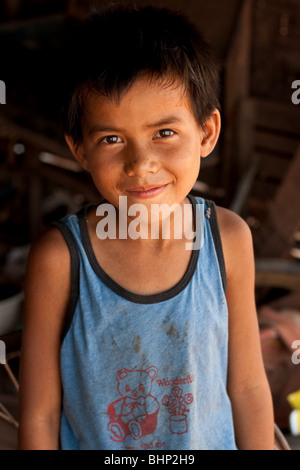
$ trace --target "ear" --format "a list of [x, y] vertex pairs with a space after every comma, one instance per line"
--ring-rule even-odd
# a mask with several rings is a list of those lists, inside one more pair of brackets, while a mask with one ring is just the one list
[[122, 369], [118, 371], [117, 374], [116, 378], [118, 382], [119, 381], [122, 380], [128, 376], [128, 372], [130, 372], [126, 369]]
[[89, 167], [82, 144], [80, 142], [77, 146], [74, 142], [74, 141], [71, 136], [67, 135], [65, 135], [65, 139], [67, 143], [67, 144], [71, 151], [74, 157], [81, 167], [87, 171], [89, 171]]
[[221, 126], [221, 120], [220, 113], [216, 108], [211, 115], [205, 123], [202, 136], [201, 147], [201, 157], [205, 157], [209, 155], [213, 150], [218, 140], [220, 134]]

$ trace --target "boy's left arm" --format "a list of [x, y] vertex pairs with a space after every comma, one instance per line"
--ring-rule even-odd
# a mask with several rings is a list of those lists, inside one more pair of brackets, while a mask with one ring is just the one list
[[228, 375], [228, 392], [231, 399], [237, 446], [241, 450], [274, 449], [274, 420], [272, 399], [262, 357], [254, 290], [255, 282], [255, 270], [252, 237], [250, 229], [244, 220], [227, 209], [217, 208], [227, 276], [227, 285], [226, 294], [229, 316], [229, 344]]

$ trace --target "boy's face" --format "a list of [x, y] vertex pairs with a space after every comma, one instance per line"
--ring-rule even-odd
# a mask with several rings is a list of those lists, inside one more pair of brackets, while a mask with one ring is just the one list
[[106, 200], [118, 208], [120, 196], [127, 196], [127, 204], [142, 203], [149, 207], [151, 203], [159, 204], [166, 203], [170, 206], [175, 203], [183, 204], [185, 198], [192, 188], [198, 176], [200, 167], [200, 157], [205, 157], [211, 152], [218, 138], [220, 126], [220, 120], [218, 110], [214, 113], [203, 130], [195, 118], [191, 106], [189, 97], [178, 83], [170, 86], [162, 87], [159, 82], [141, 78], [134, 83], [127, 93], [123, 95], [118, 103], [113, 99], [92, 93], [87, 95], [82, 121], [82, 140], [76, 150], [68, 137], [66, 138], [76, 158], [83, 167], [90, 172], [97, 189]]

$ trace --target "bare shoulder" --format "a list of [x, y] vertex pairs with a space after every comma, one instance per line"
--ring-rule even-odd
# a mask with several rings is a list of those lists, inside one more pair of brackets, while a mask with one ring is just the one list
[[71, 285], [71, 263], [69, 249], [60, 231], [55, 227], [51, 227], [41, 234], [33, 244], [29, 255], [25, 283], [25, 312], [27, 317], [33, 317], [36, 324], [38, 316], [44, 320], [46, 311], [48, 320], [53, 318], [55, 322], [61, 323], [66, 312], [69, 300]]
[[61, 232], [55, 227], [50, 227], [43, 232], [36, 240], [33, 244], [30, 251], [28, 261], [28, 269], [32, 268], [37, 264], [40, 270], [47, 269], [58, 271], [62, 273], [64, 269], [68, 272], [68, 264], [70, 264], [70, 257], [68, 248]]
[[231, 269], [235, 269], [237, 263], [240, 265], [253, 262], [253, 247], [252, 234], [250, 228], [244, 219], [237, 214], [228, 209], [217, 206], [216, 209], [219, 228], [223, 249], [226, 267], [227, 267], [227, 274], [229, 274]]
[[20, 444], [26, 448], [32, 448], [32, 442], [38, 442], [39, 438], [43, 439], [43, 435], [38, 435], [33, 430], [42, 430], [44, 424], [49, 423], [58, 437], [61, 406], [61, 384], [59, 364], [62, 334], [65, 325], [70, 293], [70, 257], [68, 248], [60, 231], [56, 227], [51, 227], [41, 234], [33, 244], [29, 255], [25, 283], [24, 327], [22, 333], [22, 358], [20, 374]]
[[241, 238], [247, 238], [251, 237], [251, 231], [248, 225], [244, 219], [237, 214], [230, 210], [219, 206], [216, 206], [217, 215], [220, 233], [222, 238], [230, 239], [234, 238], [236, 242]]

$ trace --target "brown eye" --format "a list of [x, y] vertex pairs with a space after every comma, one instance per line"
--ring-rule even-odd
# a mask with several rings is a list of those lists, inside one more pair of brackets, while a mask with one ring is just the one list
[[107, 144], [113, 144], [120, 143], [121, 141], [121, 140], [118, 136], [114, 135], [109, 135], [111, 136], [106, 136], [102, 139], [100, 140], [103, 142]]
[[169, 129], [163, 129], [159, 131], [158, 130], [157, 136], [161, 138], [165, 138], [170, 137], [175, 134], [174, 131], [173, 131]]

